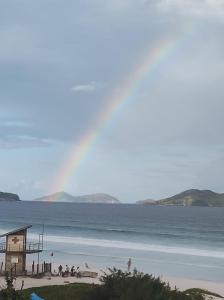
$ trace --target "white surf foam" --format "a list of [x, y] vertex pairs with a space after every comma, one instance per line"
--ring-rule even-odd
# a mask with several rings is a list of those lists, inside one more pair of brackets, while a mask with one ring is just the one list
[[145, 243], [132, 242], [116, 240], [97, 239], [89, 238], [77, 237], [61, 236], [45, 235], [44, 240], [50, 242], [68, 244], [80, 245], [89, 246], [109, 248], [126, 249], [130, 250], [143, 251], [157, 252], [164, 253], [175, 254], [195, 256], [205, 257], [220, 258], [224, 258], [224, 251], [219, 251], [207, 249], [192, 248], [184, 247], [160, 245]]

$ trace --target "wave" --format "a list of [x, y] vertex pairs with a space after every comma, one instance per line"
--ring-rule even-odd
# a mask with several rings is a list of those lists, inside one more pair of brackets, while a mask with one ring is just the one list
[[136, 242], [132, 242], [117, 240], [98, 239], [90, 238], [62, 236], [45, 235], [44, 240], [49, 242], [65, 244], [89, 246], [105, 248], [124, 249], [131, 250], [151, 252], [155, 252], [173, 254], [204, 257], [219, 258], [224, 258], [224, 252], [214, 250], [194, 248], [170, 246], [154, 244]]
[[[73, 232], [77, 235], [81, 235], [87, 232], [93, 233], [100, 234], [104, 236], [108, 236], [108, 234], [112, 235], [116, 234], [122, 236], [127, 235], [135, 237], [153, 238], [159, 239], [164, 238], [169, 239], [184, 240], [189, 239], [197, 241], [199, 237], [198, 234], [194, 234], [194, 232], [188, 232], [183, 230], [182, 229], [180, 233], [178, 230], [172, 231], [167, 231], [159, 232], [157, 229], [153, 228], [147, 231], [130, 228], [121, 228], [102, 226], [100, 227], [82, 225], [70, 225], [56, 226], [52, 224], [46, 225], [46, 229], [49, 229], [49, 234], [54, 235], [55, 233], [55, 229], [57, 229], [57, 234], [62, 235], [66, 232], [70, 231], [70, 234], [73, 234]], [[210, 241], [211, 243], [218, 240], [224, 242], [224, 238], [216, 235], [215, 233], [211, 234], [206, 233], [204, 236], [200, 231], [200, 239], [206, 241]], [[117, 239], [122, 239], [121, 237]]]
[[[73, 234], [73, 232], [76, 234], [82, 235], [83, 232], [93, 232], [99, 234], [105, 234], [103, 235], [111, 234], [126, 235], [150, 238], [155, 238], [153, 237], [160, 238], [173, 239], [184, 240], [189, 239], [194, 240], [198, 240], [199, 236], [198, 232], [195, 232], [191, 230], [186, 230], [186, 228], [179, 227], [171, 228], [171, 230], [164, 230], [158, 231], [158, 229], [152, 227], [148, 230], [133, 228], [126, 228], [112, 227], [114, 226], [109, 227], [105, 225], [101, 226], [94, 226], [96, 225], [91, 223], [87, 224], [80, 224], [76, 221], [74, 225], [69, 224], [67, 225], [62, 225], [53, 223], [51, 224], [49, 223], [45, 224], [45, 229], [50, 233], [48, 234], [54, 235], [56, 230], [57, 234], [62, 235], [66, 232], [70, 231], [70, 234]], [[200, 239], [206, 241], [215, 242], [220, 241], [224, 242], [223, 233], [222, 231], [213, 231], [209, 232], [206, 230], [203, 234], [203, 230], [201, 228], [200, 233]], [[35, 224], [42, 226], [42, 223]], [[20, 223], [16, 223], [20, 228]], [[10, 222], [2, 222], [7, 224]], [[41, 232], [42, 228], [41, 226], [40, 230]], [[5, 229], [4, 232], [8, 232]], [[0, 232], [1, 235], [1, 229]]]

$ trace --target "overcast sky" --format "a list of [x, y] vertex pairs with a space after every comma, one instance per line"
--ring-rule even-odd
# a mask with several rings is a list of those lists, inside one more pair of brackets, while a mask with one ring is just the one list
[[22, 199], [30, 199], [48, 194], [70, 152], [90, 128], [94, 128], [100, 115], [113, 99], [109, 96], [122, 87], [122, 83], [138, 66], [140, 61], [144, 61], [144, 55], [165, 39], [175, 39], [176, 45], [151, 74], [140, 83], [131, 100], [127, 100], [119, 111], [111, 117], [110, 122], [99, 134], [79, 166], [68, 179], [65, 190], [75, 195], [103, 192], [117, 197], [125, 203], [148, 198], [157, 199], [177, 193], [190, 188], [210, 189], [223, 193], [224, 147], [223, 121], [224, 102], [224, 1], [220, 0], [60, 0], [2, 0], [0, 4], [0, 190], [18, 193]]

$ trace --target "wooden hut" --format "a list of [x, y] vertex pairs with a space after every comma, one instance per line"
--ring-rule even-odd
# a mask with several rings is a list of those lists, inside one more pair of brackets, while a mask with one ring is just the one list
[[17, 275], [22, 275], [26, 273], [26, 255], [29, 254], [39, 253], [43, 251], [43, 239], [35, 243], [34, 242], [30, 243], [27, 242], [27, 230], [33, 226], [29, 225], [24, 227], [8, 232], [0, 236], [0, 238], [6, 238], [6, 241], [0, 244], [0, 253], [5, 253], [5, 272], [12, 272]]

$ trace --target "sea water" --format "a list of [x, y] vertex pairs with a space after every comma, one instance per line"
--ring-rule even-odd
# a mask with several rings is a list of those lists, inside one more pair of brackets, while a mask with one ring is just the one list
[[[80, 266], [86, 263], [91, 267], [101, 268], [112, 267], [127, 269], [127, 262], [130, 256], [132, 260], [132, 268], [136, 268], [141, 271], [158, 275], [172, 276], [215, 281], [224, 281], [224, 208], [188, 207], [116, 204], [46, 203], [26, 201], [12, 203], [0, 202], [0, 234], [27, 224], [34, 225], [29, 231], [28, 237], [29, 241], [38, 240], [38, 234], [42, 232], [44, 223], [44, 252], [39, 256], [41, 260], [50, 261], [55, 264], [66, 264]], [[29, 255], [29, 261], [37, 260], [37, 255]], [[0, 262], [5, 257], [0, 254]], [[1, 237], [0, 242], [5, 240]]]

